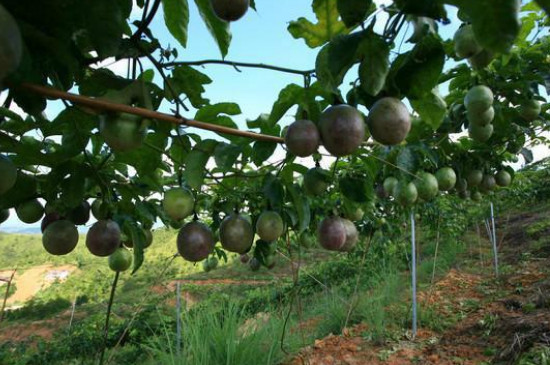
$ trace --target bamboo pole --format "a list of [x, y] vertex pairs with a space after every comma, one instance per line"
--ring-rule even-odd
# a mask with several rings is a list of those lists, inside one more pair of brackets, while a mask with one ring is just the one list
[[284, 139], [276, 136], [268, 135], [221, 126], [176, 116], [147, 109], [112, 102], [70, 93], [52, 88], [34, 84], [27, 83], [23, 83], [18, 86], [26, 90], [49, 98], [66, 100], [79, 105], [88, 107], [97, 110], [126, 113], [140, 116], [145, 118], [154, 119], [180, 125], [185, 125], [200, 129], [258, 140], [279, 143], [284, 143]]

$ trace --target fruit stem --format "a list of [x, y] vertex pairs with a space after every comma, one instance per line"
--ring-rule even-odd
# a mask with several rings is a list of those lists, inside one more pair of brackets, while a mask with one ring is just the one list
[[111, 311], [117, 284], [118, 282], [120, 272], [116, 271], [112, 286], [109, 300], [108, 304], [105, 324], [104, 331], [104, 343], [102, 349], [100, 358], [99, 365], [104, 365], [104, 357], [107, 345], [108, 338], [109, 324]]
[[284, 143], [284, 139], [276, 136], [262, 134], [249, 131], [244, 131], [236, 129], [184, 118], [143, 108], [135, 107], [123, 104], [119, 104], [104, 100], [100, 100], [70, 93], [44, 86], [28, 83], [21, 83], [19, 87], [34, 93], [50, 98], [67, 100], [79, 105], [102, 111], [121, 112], [180, 125], [184, 125], [210, 131], [249, 138], [262, 141], [266, 141], [276, 143]]

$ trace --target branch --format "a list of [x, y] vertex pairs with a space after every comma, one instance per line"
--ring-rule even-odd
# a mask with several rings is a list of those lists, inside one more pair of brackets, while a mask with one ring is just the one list
[[208, 60], [180, 62], [174, 62], [162, 63], [161, 65], [165, 68], [182, 65], [193, 66], [199, 66], [209, 64], [213, 64], [226, 65], [231, 66], [238, 70], [237, 66], [238, 67], [257, 68], [262, 69], [266, 69], [281, 72], [300, 75], [307, 76], [311, 75], [315, 73], [315, 69], [309, 70], [299, 70], [260, 63], [252, 63], [238, 62], [226, 60], [222, 60], [208, 59]]
[[143, 108], [134, 107], [123, 104], [119, 104], [104, 100], [97, 99], [65, 92], [48, 87], [29, 83], [23, 83], [18, 86], [26, 90], [49, 98], [67, 100], [79, 105], [88, 107], [96, 110], [130, 114], [175, 124], [188, 126], [220, 133], [276, 143], [284, 143], [284, 139], [280, 137], [235, 129], [180, 117]]
[[[146, 19], [142, 21], [140, 25], [136, 31], [131, 37], [132, 40], [139, 40], [144, 31], [147, 29], [154, 18], [157, 12], [161, 2], [161, 0], [155, 0], [148, 15]], [[146, 7], [145, 10], [143, 11], [146, 11]]]

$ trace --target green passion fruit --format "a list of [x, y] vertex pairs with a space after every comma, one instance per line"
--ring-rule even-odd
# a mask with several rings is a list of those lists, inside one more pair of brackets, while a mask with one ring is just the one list
[[374, 140], [385, 145], [395, 145], [404, 141], [411, 129], [411, 118], [406, 106], [399, 99], [391, 97], [385, 97], [377, 101], [371, 108], [367, 121], [368, 128]]
[[471, 138], [475, 141], [482, 143], [487, 142], [491, 137], [493, 133], [494, 129], [494, 128], [492, 124], [488, 124], [484, 126], [479, 125], [475, 124], [470, 124], [468, 128], [468, 133], [470, 138]]
[[482, 48], [477, 41], [474, 34], [473, 27], [469, 24], [463, 26], [457, 30], [453, 38], [454, 44], [454, 49], [457, 56], [462, 59], [465, 58], [469, 58], [474, 56], [482, 51]]
[[481, 126], [485, 126], [489, 124], [493, 121], [495, 116], [495, 111], [494, 109], [491, 105], [489, 108], [484, 111], [478, 111], [469, 110], [467, 111], [467, 115], [468, 121], [472, 124], [478, 125]]
[[398, 182], [397, 178], [390, 176], [385, 179], [383, 183], [383, 188], [387, 196], [394, 196], [394, 192], [396, 185], [397, 187]]
[[418, 197], [418, 192], [416, 186], [413, 182], [400, 181], [396, 186], [394, 192], [397, 202], [404, 206], [409, 206], [413, 204], [417, 201]]
[[482, 182], [483, 178], [483, 172], [480, 170], [471, 170], [467, 172], [466, 177], [467, 182], [469, 187], [476, 187]]
[[121, 243], [121, 231], [118, 223], [112, 220], [101, 220], [92, 225], [92, 226], [88, 232], [86, 238], [86, 245], [89, 251], [95, 256], [104, 257], [108, 256], [115, 252]]
[[95, 219], [98, 220], [102, 220], [109, 219], [112, 215], [112, 209], [109, 203], [101, 199], [98, 199], [94, 200], [91, 206], [91, 212]]
[[494, 57], [494, 54], [490, 51], [484, 49], [484, 50], [469, 58], [468, 57], [468, 62], [472, 68], [478, 70], [482, 69], [486, 67], [490, 64]]
[[273, 211], [264, 211], [259, 217], [256, 223], [256, 232], [261, 239], [267, 241], [273, 241], [279, 238], [283, 234], [284, 230], [284, 223], [282, 218], [277, 212]]
[[480, 202], [482, 199], [483, 198], [481, 193], [478, 191], [476, 191], [471, 194], [471, 199], [476, 202]]
[[79, 237], [78, 231], [74, 223], [68, 220], [59, 220], [48, 225], [43, 234], [42, 239], [43, 246], [47, 252], [53, 255], [65, 255], [73, 251], [78, 243]]
[[541, 112], [541, 105], [539, 101], [537, 100], [531, 99], [529, 100], [519, 107], [519, 112], [521, 117], [525, 120], [530, 122], [536, 120], [539, 116]]
[[13, 188], [16, 182], [17, 178], [17, 169], [10, 159], [0, 154], [0, 195], [4, 194], [12, 188]]
[[416, 186], [419, 198], [423, 199], [424, 201], [428, 201], [436, 197], [439, 192], [439, 188], [437, 179], [433, 174], [426, 172], [420, 172], [416, 174], [418, 178], [413, 182]]
[[479, 187], [480, 191], [486, 193], [491, 191], [495, 189], [496, 187], [496, 181], [494, 176], [487, 174], [485, 174], [481, 183]]
[[485, 111], [490, 108], [493, 104], [494, 95], [490, 88], [486, 86], [482, 85], [478, 85], [471, 88], [467, 93], [464, 100], [464, 104], [467, 110], [473, 113], [481, 113]]
[[317, 234], [320, 245], [324, 248], [328, 250], [334, 251], [338, 251], [342, 249], [346, 242], [347, 237], [347, 233], [346, 226], [341, 218], [336, 216], [331, 216], [323, 219], [318, 228]]
[[306, 157], [311, 155], [316, 152], [320, 142], [320, 133], [315, 124], [309, 120], [298, 120], [291, 124], [288, 129], [285, 136], [285, 143], [289, 151], [296, 156], [301, 157]]
[[211, 0], [211, 5], [213, 10], [215, 14], [218, 18], [227, 22], [237, 21], [245, 15], [248, 10], [250, 4], [248, 0]]
[[198, 262], [205, 259], [214, 251], [215, 241], [214, 236], [210, 228], [203, 223], [196, 221], [188, 223], [180, 229], [177, 238], [177, 248], [179, 253], [185, 260], [193, 262]]
[[495, 175], [495, 181], [498, 186], [505, 187], [509, 186], [511, 183], [512, 178], [510, 174], [507, 171], [503, 170], [499, 170]]
[[222, 247], [228, 251], [242, 254], [248, 252], [253, 244], [254, 234], [252, 226], [246, 218], [239, 214], [235, 213], [225, 217], [220, 226], [220, 240]]
[[163, 208], [166, 214], [172, 219], [176, 221], [179, 221], [191, 215], [194, 209], [195, 200], [191, 191], [185, 188], [174, 188], [165, 192], [163, 202]]
[[119, 272], [128, 270], [131, 266], [133, 258], [133, 254], [125, 248], [118, 248], [113, 254], [109, 255], [108, 262], [109, 268], [114, 271]]
[[19, 28], [15, 20], [9, 12], [0, 4], [0, 82], [2, 82], [4, 78], [17, 69], [21, 61], [23, 50], [23, 42]]
[[365, 125], [363, 117], [357, 109], [348, 105], [337, 105], [328, 108], [321, 114], [319, 125], [320, 133], [323, 144], [327, 151], [333, 155], [339, 157], [345, 156], [354, 153], [365, 139]]
[[451, 167], [445, 167], [440, 169], [436, 172], [435, 176], [438, 182], [439, 188], [442, 191], [448, 191], [454, 188], [457, 180], [456, 173]]
[[100, 116], [99, 132], [109, 147], [116, 152], [123, 152], [138, 148], [142, 145], [145, 139], [147, 130], [147, 124], [142, 117], [126, 113], [122, 113], [118, 115], [109, 114]]
[[41, 203], [37, 199], [33, 199], [20, 204], [16, 208], [16, 213], [19, 219], [20, 220], [25, 223], [30, 224], [38, 222], [44, 215], [44, 209]]

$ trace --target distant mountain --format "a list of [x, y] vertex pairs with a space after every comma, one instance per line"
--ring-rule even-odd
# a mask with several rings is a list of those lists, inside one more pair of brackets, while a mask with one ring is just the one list
[[16, 234], [41, 234], [41, 232], [40, 227], [26, 226], [22, 226], [18, 225], [20, 226], [0, 226], [0, 232]]

